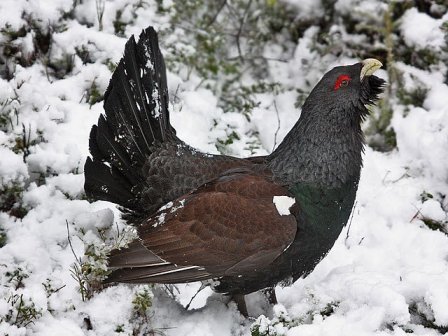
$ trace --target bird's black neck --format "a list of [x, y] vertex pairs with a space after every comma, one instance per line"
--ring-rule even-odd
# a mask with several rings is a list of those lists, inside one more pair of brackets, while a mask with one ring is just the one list
[[318, 113], [303, 113], [299, 120], [280, 145], [269, 157], [269, 165], [277, 181], [287, 185], [292, 186], [298, 183], [311, 185], [325, 189], [331, 189], [340, 187], [351, 181], [358, 181], [362, 164], [363, 138], [359, 120], [354, 120], [350, 118], [343, 118], [344, 111], [330, 110], [325, 117], [320, 117]]
[[344, 111], [328, 111], [326, 116], [319, 119], [320, 114], [307, 112], [304, 105], [305, 112], [281, 144], [269, 157], [269, 165], [277, 182], [287, 185], [291, 194], [293, 194], [300, 209], [296, 214], [298, 226], [297, 234], [293, 242], [283, 256], [283, 260], [295, 260], [289, 265], [293, 280], [311, 271], [319, 260], [330, 250], [348, 219], [355, 201], [362, 162], [363, 139], [360, 127], [360, 120], [352, 120], [343, 117]]

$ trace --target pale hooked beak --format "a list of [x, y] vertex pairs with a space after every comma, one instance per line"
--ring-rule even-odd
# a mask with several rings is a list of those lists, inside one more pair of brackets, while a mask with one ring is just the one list
[[362, 61], [362, 67], [360, 75], [360, 80], [362, 81], [365, 76], [370, 76], [377, 70], [382, 67], [383, 64], [378, 60], [373, 58], [369, 58]]

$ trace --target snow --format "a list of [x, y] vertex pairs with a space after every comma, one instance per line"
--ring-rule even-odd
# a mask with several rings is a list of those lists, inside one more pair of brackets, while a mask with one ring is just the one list
[[[280, 304], [269, 309], [259, 294], [248, 295], [248, 307], [255, 319], [244, 319], [226, 297], [213, 293], [209, 287], [200, 292], [185, 309], [202, 284], [196, 283], [177, 286], [113, 285], [98, 291], [94, 289], [89, 298], [81, 298], [80, 283], [74, 277], [74, 266], [81, 262], [85, 269], [93, 268], [89, 276], [96, 279], [102, 276], [93, 273], [105, 270], [104, 256], [112, 247], [123, 246], [135, 237], [135, 231], [125, 225], [116, 206], [107, 202], [88, 202], [83, 192], [83, 168], [88, 152], [89, 130], [103, 111], [102, 102], [91, 105], [86, 100], [86, 91], [95, 83], [101, 93], [105, 91], [112, 73], [108, 65], [119, 62], [127, 38], [151, 24], [158, 29], [169, 24], [167, 16], [156, 11], [156, 1], [148, 1], [141, 7], [138, 0], [106, 1], [102, 32], [99, 28], [95, 0], [85, 0], [60, 24], [61, 13], [67, 13], [73, 5], [73, 0], [46, 1], [2, 0], [0, 4], [0, 25], [13, 30], [29, 24], [22, 13], [32, 14], [33, 24], [53, 31], [53, 43], [48, 55], [39, 55], [33, 65], [13, 64], [13, 79], [0, 78], [0, 114], [11, 117], [12, 125], [0, 126], [0, 181], [2, 190], [21, 189], [17, 204], [26, 210], [23, 219], [0, 211], [0, 233], [6, 232], [6, 243], [0, 250], [0, 334], [13, 336], [46, 335], [132, 335], [138, 327], [143, 335], [151, 330], [169, 335], [249, 335], [251, 326], [260, 325], [259, 331], [275, 330], [278, 335], [370, 335], [418, 335], [442, 335], [441, 331], [423, 325], [409, 307], [414, 307], [440, 328], [448, 325], [448, 262], [447, 210], [448, 178], [448, 95], [445, 34], [441, 27], [448, 14], [436, 19], [414, 8], [407, 10], [397, 28], [408, 47], [435, 51], [441, 58], [425, 70], [398, 59], [395, 65], [401, 76], [403, 89], [412, 90], [421, 87], [427, 91], [422, 103], [400, 104], [395, 96], [390, 99], [394, 112], [392, 126], [396, 134], [397, 148], [386, 154], [366, 147], [361, 179], [353, 216], [332, 249], [311, 274], [289, 286], [277, 286], [276, 291]], [[314, 44], [320, 33], [317, 25], [311, 25], [286, 52], [281, 45], [267, 45], [264, 54], [286, 60], [281, 62], [270, 61], [267, 69], [271, 77], [291, 88], [276, 95], [262, 93], [256, 97], [261, 103], [252, 111], [251, 120], [238, 113], [223, 113], [213, 89], [200, 85], [201, 79], [193, 73], [189, 79], [181, 73], [168, 72], [171, 119], [179, 137], [194, 147], [209, 153], [218, 153], [217, 143], [234, 131], [240, 136], [225, 148], [230, 154], [241, 156], [268, 154], [277, 146], [299, 117], [300, 109], [295, 107], [299, 88], [305, 97], [326, 70], [338, 64], [349, 64], [359, 61], [348, 54], [320, 56]], [[340, 14], [353, 13], [359, 18], [386, 5], [377, 1], [337, 0], [335, 10]], [[27, 326], [16, 322], [17, 308], [10, 303], [15, 294], [38, 311], [37, 317]], [[310, 16], [321, 17], [322, 3], [318, 1], [289, 1], [292, 10], [296, 10], [298, 21]], [[45, 64], [47, 56], [55, 62], [62, 62], [73, 56], [73, 69], [59, 80]], [[280, 215], [287, 215], [294, 200], [286, 196], [275, 196], [272, 200]], [[349, 33], [336, 22], [331, 30], [345, 42], [362, 41], [362, 35]], [[34, 54], [32, 31], [14, 41], [14, 45], [23, 46], [24, 55]], [[117, 10], [123, 10], [123, 20], [129, 22], [122, 38], [114, 34], [114, 21]], [[15, 147], [24, 127], [32, 143], [26, 156]], [[151, 304], [142, 315], [136, 311], [136, 298], [147, 290]], [[183, 203], [170, 202], [159, 210], [164, 214], [181, 208]], [[83, 45], [92, 61], [86, 63], [75, 53]], [[255, 132], [260, 145], [253, 154], [247, 147]], [[184, 32], [179, 28], [164, 41], [175, 41]], [[429, 219], [441, 226], [434, 230], [427, 225]], [[0, 45], [8, 38], [1, 30]], [[92, 330], [88, 330], [85, 318], [92, 324]], [[379, 76], [388, 77], [385, 70]]]
[[295, 198], [286, 196], [274, 196], [273, 198], [273, 202], [278, 212], [281, 216], [286, 215], [290, 215], [290, 208], [294, 203], [295, 205]]
[[[172, 125], [177, 131], [179, 138], [187, 142], [188, 144], [205, 152], [212, 153], [217, 153], [216, 147], [211, 143], [213, 138], [217, 136], [210, 131], [213, 127], [214, 120], [220, 117], [222, 113], [217, 106], [217, 99], [210, 90], [202, 89], [194, 91], [184, 91], [179, 94], [179, 100], [183, 103], [178, 106], [174, 106]], [[189, 132], [193, 127], [197, 131]]]
[[5, 183], [6, 182], [19, 179], [28, 177], [27, 165], [23, 162], [23, 158], [22, 156], [11, 151], [3, 147], [0, 147], [0, 175]]
[[442, 23], [448, 19], [448, 13], [446, 13], [442, 19], [435, 20], [425, 13], [421, 13], [415, 8], [410, 8], [404, 15], [402, 19], [401, 28], [404, 34], [405, 41], [408, 45], [415, 46], [419, 48], [424, 48], [431, 47], [438, 51], [444, 44], [444, 34], [440, 27]]
[[321, 5], [321, 1], [319, 0], [304, 0], [300, 1], [294, 0], [287, 0], [286, 2], [290, 5], [295, 7], [296, 11], [298, 14], [298, 18], [303, 18], [303, 19], [312, 15], [318, 15], [320, 12]]

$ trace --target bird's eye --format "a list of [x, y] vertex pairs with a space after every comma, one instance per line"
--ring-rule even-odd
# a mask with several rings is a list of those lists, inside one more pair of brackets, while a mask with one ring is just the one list
[[350, 76], [346, 75], [340, 75], [336, 80], [334, 86], [334, 91], [338, 90], [339, 88], [344, 87], [348, 85], [351, 79]]

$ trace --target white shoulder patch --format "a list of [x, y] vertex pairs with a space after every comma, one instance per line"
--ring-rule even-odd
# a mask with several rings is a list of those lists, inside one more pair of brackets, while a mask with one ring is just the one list
[[273, 202], [275, 205], [279, 214], [283, 216], [284, 215], [289, 215], [291, 214], [289, 210], [291, 206], [295, 203], [295, 199], [293, 197], [283, 196], [274, 196], [273, 198]]

